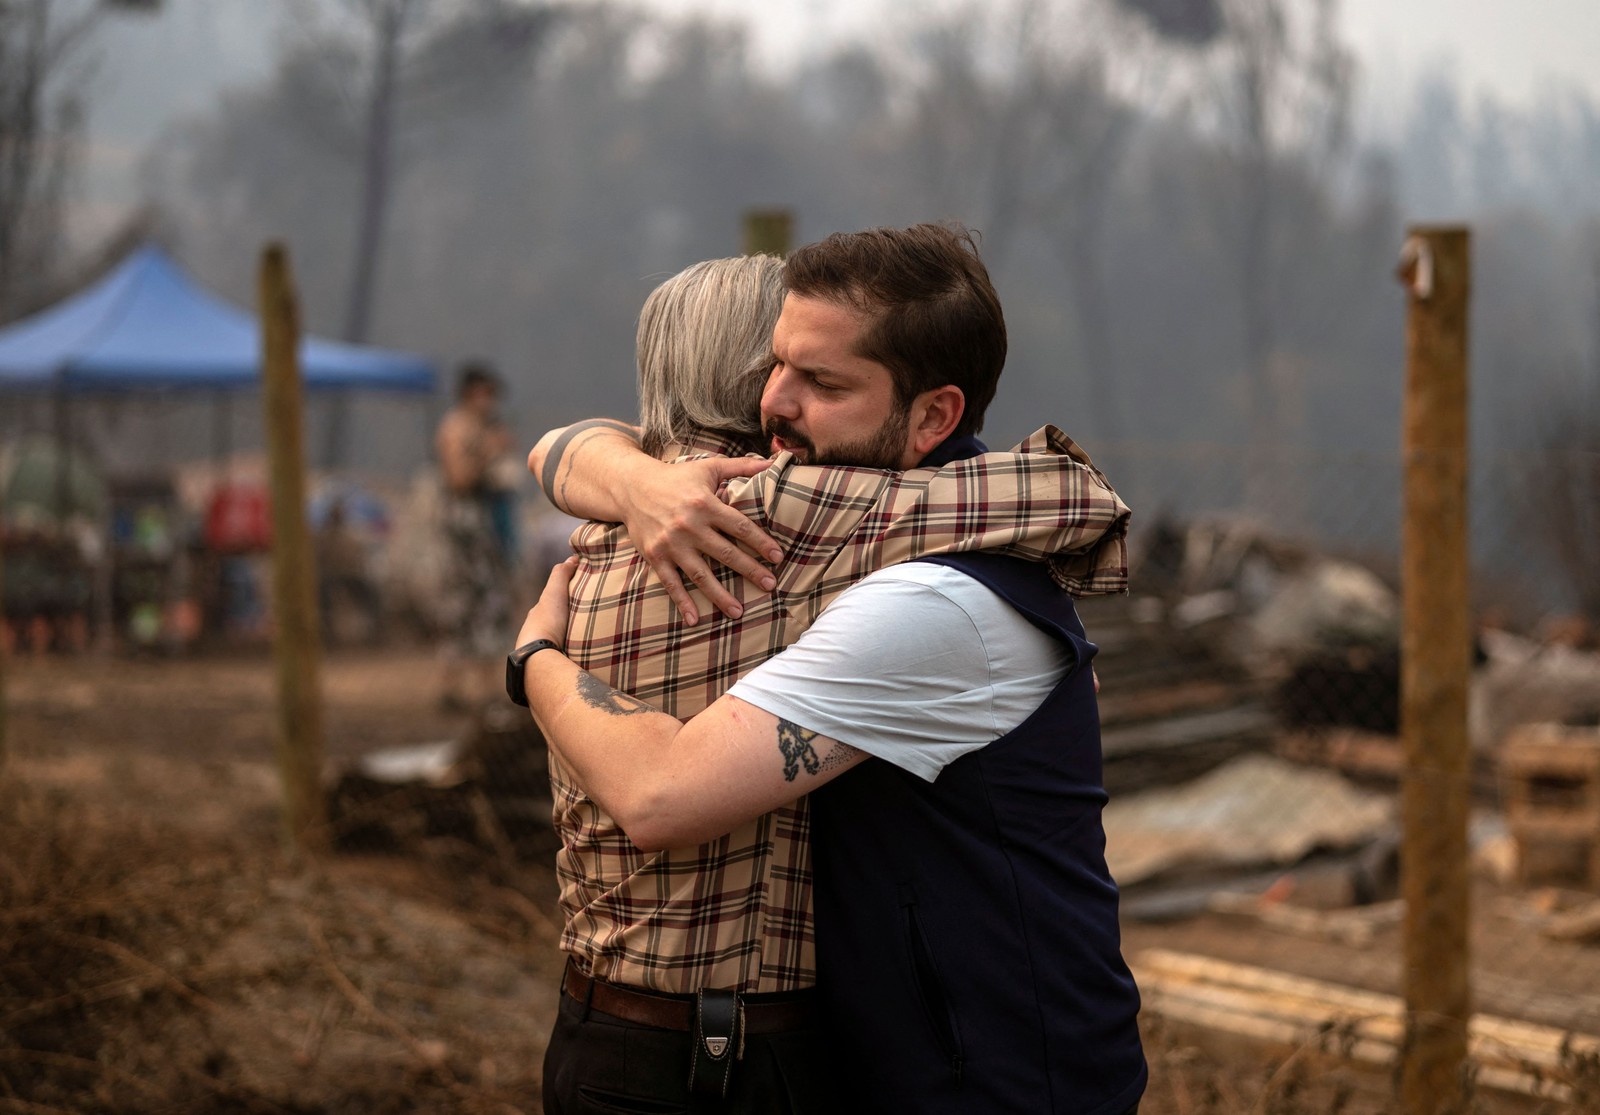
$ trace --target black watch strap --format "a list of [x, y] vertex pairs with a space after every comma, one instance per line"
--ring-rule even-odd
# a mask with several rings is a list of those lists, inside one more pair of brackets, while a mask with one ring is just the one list
[[525, 687], [525, 664], [531, 656], [541, 650], [548, 649], [562, 650], [560, 645], [552, 640], [538, 639], [518, 647], [508, 655], [506, 666], [506, 692], [512, 702], [526, 708], [529, 704]]

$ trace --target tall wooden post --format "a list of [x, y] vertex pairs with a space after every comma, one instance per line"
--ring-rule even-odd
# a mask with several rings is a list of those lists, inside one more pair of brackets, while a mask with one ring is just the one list
[[793, 219], [792, 212], [786, 209], [746, 210], [743, 221], [743, 255], [767, 254], [782, 257], [786, 256], [791, 245]]
[[1401, 1102], [1406, 1115], [1443, 1115], [1467, 1110], [1467, 1025], [1470, 1017], [1468, 829], [1470, 762], [1467, 716], [1471, 650], [1467, 499], [1468, 463], [1468, 315], [1470, 284], [1470, 232], [1463, 227], [1411, 228], [1402, 256], [1401, 278], [1407, 289], [1406, 370], [1403, 435], [1404, 470], [1402, 684], [1401, 728], [1404, 747], [1402, 889], [1406, 909], [1404, 935], [1406, 1027], [1400, 1070]]
[[327, 844], [326, 812], [321, 785], [324, 743], [320, 682], [320, 648], [313, 551], [306, 516], [302, 383], [299, 356], [300, 334], [299, 309], [286, 252], [281, 244], [271, 243], [263, 251], [258, 278], [263, 345], [263, 397], [271, 485], [274, 648], [278, 686], [277, 756], [283, 785], [285, 834], [292, 854], [316, 853]]
[[4, 571], [4, 547], [6, 528], [2, 517], [0, 517], [0, 781], [4, 780], [8, 757], [7, 716], [7, 676], [9, 664], [10, 647], [4, 631], [5, 620], [3, 607], [5, 578]]

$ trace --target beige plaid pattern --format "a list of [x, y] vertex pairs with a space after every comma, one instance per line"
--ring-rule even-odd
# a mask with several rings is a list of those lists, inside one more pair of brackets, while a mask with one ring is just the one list
[[[1057, 584], [1078, 596], [1126, 591], [1128, 510], [1085, 454], [1063, 432], [1047, 425], [1012, 450], [902, 473], [857, 468], [801, 466], [787, 453], [756, 477], [731, 482], [726, 495], [785, 549], [770, 595], [722, 569], [721, 581], [745, 608], [737, 622], [715, 613], [698, 594], [701, 623], [688, 628], [620, 526], [590, 523], [575, 530], [572, 544], [582, 560], [572, 584], [567, 653], [577, 664], [613, 685], [686, 721], [712, 703], [740, 676], [794, 642], [839, 593], [875, 569], [924, 556], [985, 549], [1048, 562]], [[762, 993], [802, 989], [815, 983], [808, 816], [804, 798], [701, 847], [642, 853], [551, 755], [555, 826], [562, 840], [557, 865], [566, 924], [561, 943], [585, 972], [605, 980], [668, 993], [690, 993], [704, 986]], [[688, 448], [718, 453], [727, 447], [710, 444]]]

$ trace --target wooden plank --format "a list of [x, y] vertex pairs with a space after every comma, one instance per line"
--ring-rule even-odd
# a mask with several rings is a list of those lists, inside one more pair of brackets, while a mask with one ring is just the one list
[[1265, 926], [1300, 936], [1333, 941], [1357, 947], [1366, 947], [1375, 940], [1379, 926], [1392, 924], [1400, 919], [1403, 912], [1400, 902], [1388, 902], [1373, 906], [1328, 911], [1295, 906], [1280, 902], [1264, 902], [1256, 895], [1219, 891], [1211, 896], [1206, 908], [1214, 912], [1256, 920]]
[[1403, 751], [1398, 738], [1354, 729], [1332, 728], [1324, 731], [1306, 731], [1290, 733], [1280, 737], [1275, 750], [1286, 758], [1329, 767], [1342, 772], [1360, 776], [1399, 779], [1404, 769]]
[[[1279, 971], [1172, 950], [1150, 949], [1137, 955], [1137, 971], [1177, 986], [1213, 986], [1261, 992], [1274, 1007], [1320, 1024], [1332, 1012], [1369, 1021], [1376, 1031], [1398, 1039], [1404, 1034], [1400, 1026], [1402, 1007], [1400, 997], [1331, 983]], [[1600, 1053], [1600, 1036], [1579, 1034], [1522, 1020], [1479, 1014], [1472, 1019], [1471, 1030], [1488, 1041], [1496, 1042], [1537, 1063], [1554, 1064], [1564, 1042], [1570, 1041], [1576, 1053]]]
[[1546, 839], [1564, 841], [1595, 843], [1600, 840], [1600, 811], [1544, 807], [1513, 812], [1507, 818], [1507, 827], [1518, 840], [1533, 840]]
[[1199, 678], [1183, 678], [1174, 684], [1151, 688], [1123, 688], [1119, 682], [1108, 691], [1103, 675], [1099, 703], [1101, 725], [1119, 725], [1237, 706], [1254, 701], [1259, 695], [1259, 687], [1250, 683]]
[[1170, 750], [1221, 739], [1239, 739], [1262, 740], [1270, 738], [1277, 722], [1269, 710], [1255, 702], [1239, 707], [1201, 712], [1148, 723], [1110, 728], [1102, 733], [1102, 751], [1107, 757], [1153, 751]]
[[[1241, 964], [1169, 950], [1150, 949], [1133, 958], [1134, 971], [1149, 1011], [1231, 1034], [1292, 1046], [1316, 1043], [1332, 1053], [1379, 1065], [1394, 1064], [1407, 1037], [1402, 998]], [[1559, 1079], [1563, 1056], [1600, 1056], [1600, 1036], [1572, 1033], [1527, 1022], [1479, 1014], [1470, 1019], [1468, 1053], [1477, 1064], [1479, 1081], [1504, 1090], [1564, 1100], [1571, 1093]]]
[[1581, 909], [1551, 916], [1541, 929], [1542, 933], [1551, 939], [1570, 941], [1600, 941], [1600, 902], [1594, 902]]

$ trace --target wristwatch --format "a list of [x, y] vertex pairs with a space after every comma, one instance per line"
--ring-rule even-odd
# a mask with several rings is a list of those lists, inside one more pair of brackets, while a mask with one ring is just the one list
[[525, 664], [530, 657], [539, 651], [547, 649], [561, 650], [560, 645], [552, 640], [538, 639], [518, 647], [508, 655], [506, 663], [506, 689], [508, 696], [512, 702], [525, 708], [529, 706], [525, 685]]

